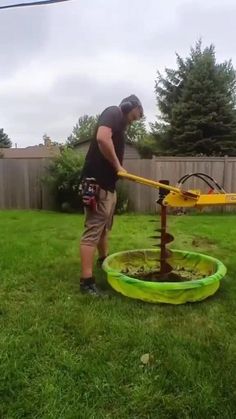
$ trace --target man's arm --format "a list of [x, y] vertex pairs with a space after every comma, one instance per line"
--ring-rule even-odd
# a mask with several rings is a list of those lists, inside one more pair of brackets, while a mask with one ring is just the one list
[[112, 129], [108, 127], [104, 126], [100, 126], [98, 129], [96, 138], [98, 143], [99, 148], [104, 157], [108, 160], [115, 170], [116, 172], [121, 171], [125, 171], [125, 170], [121, 165], [117, 156], [115, 152], [114, 146], [112, 140]]

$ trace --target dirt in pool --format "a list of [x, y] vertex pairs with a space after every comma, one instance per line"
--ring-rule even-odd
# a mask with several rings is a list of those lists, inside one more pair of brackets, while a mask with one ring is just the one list
[[133, 268], [129, 268], [127, 267], [120, 272], [124, 274], [133, 278], [151, 282], [182, 282], [195, 280], [200, 279], [206, 277], [199, 272], [193, 270], [181, 268], [179, 269], [174, 269], [170, 273], [166, 274], [160, 274], [160, 271], [157, 269], [147, 271], [143, 266], [142, 266], [137, 269]]

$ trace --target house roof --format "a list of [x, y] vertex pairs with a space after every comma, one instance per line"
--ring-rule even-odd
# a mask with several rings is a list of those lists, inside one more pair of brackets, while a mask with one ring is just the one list
[[0, 157], [3, 156], [3, 158], [10, 158], [14, 159], [19, 158], [48, 158], [57, 156], [60, 152], [60, 151], [59, 147], [55, 146], [51, 146], [47, 147], [47, 146], [42, 145], [40, 146], [32, 146], [24, 148], [0, 148]]
[[[76, 148], [83, 144], [91, 142], [91, 139], [84, 139], [86, 140], [81, 140], [73, 147]], [[127, 140], [126, 143], [126, 145], [129, 145], [133, 147], [136, 147], [136, 144], [134, 142]]]
[[74, 146], [76, 147], [80, 146], [82, 144], [89, 142], [91, 142], [91, 139], [84, 139], [86, 140], [81, 140]]

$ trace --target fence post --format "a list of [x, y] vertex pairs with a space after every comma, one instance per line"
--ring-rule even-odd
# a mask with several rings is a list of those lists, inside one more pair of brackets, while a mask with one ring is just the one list
[[229, 185], [228, 167], [228, 157], [226, 154], [224, 157], [224, 163], [223, 180], [223, 187], [226, 191]]

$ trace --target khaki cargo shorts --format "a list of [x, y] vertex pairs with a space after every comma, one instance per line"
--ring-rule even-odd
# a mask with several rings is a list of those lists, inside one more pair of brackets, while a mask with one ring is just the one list
[[98, 198], [97, 209], [94, 211], [89, 208], [85, 207], [85, 229], [82, 235], [81, 239], [81, 243], [90, 246], [97, 246], [104, 230], [106, 231], [111, 230], [113, 223], [113, 219], [117, 198], [116, 192], [112, 193], [112, 192], [100, 189]]

